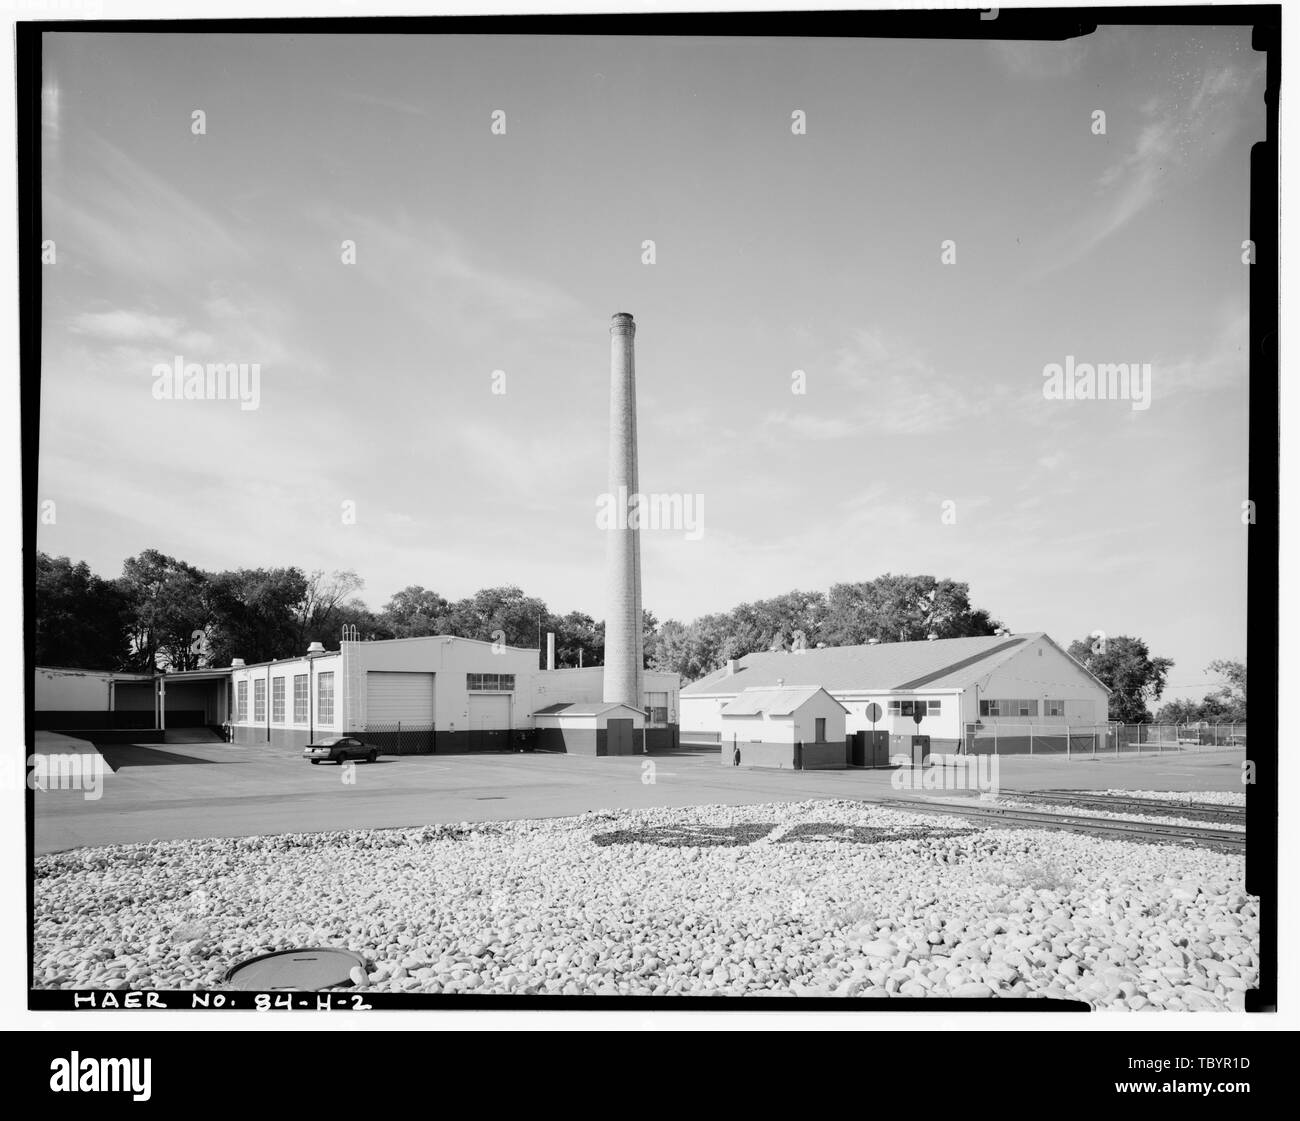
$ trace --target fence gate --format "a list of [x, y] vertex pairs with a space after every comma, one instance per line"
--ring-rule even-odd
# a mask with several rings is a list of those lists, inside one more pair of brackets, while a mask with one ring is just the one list
[[435, 754], [435, 733], [433, 724], [421, 723], [408, 723], [399, 721], [369, 723], [363, 732], [353, 734], [367, 744], [376, 747], [381, 755]]

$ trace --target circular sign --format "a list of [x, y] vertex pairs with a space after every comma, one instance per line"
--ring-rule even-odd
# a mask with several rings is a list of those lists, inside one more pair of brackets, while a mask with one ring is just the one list
[[924, 710], [919, 708], [914, 711], [913, 718], [915, 724], [920, 725], [924, 718], [925, 714]]
[[873, 724], [879, 721], [882, 714], [882, 710], [879, 704], [872, 702], [867, 705], [865, 713], [867, 719]]

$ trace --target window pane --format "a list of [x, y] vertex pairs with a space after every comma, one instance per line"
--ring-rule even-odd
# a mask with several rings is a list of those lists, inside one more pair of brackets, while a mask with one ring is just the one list
[[334, 672], [321, 673], [317, 681], [318, 692], [318, 720], [323, 724], [332, 724], [334, 720]]
[[294, 724], [307, 724], [309, 716], [307, 677], [306, 673], [294, 676]]

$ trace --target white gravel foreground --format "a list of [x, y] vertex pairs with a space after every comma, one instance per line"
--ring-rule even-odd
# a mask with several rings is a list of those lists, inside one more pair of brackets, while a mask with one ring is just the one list
[[1054, 831], [1007, 830], [849, 802], [814, 801], [795, 804], [606, 812], [561, 819], [169, 842], [72, 850], [36, 858], [34, 983], [37, 987], [132, 990], [218, 989], [227, 967], [269, 950], [331, 945], [358, 951], [372, 964], [362, 982], [370, 991], [492, 994], [958, 996], [1061, 997], [1118, 1009], [1239, 1009], [1257, 977], [1258, 902], [1243, 891], [1243, 858], [1173, 845], [1146, 845]]

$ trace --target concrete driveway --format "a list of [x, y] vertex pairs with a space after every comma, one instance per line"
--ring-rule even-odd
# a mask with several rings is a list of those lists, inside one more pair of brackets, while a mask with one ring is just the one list
[[[35, 792], [35, 844], [38, 854], [82, 846], [170, 839], [411, 826], [464, 821], [568, 816], [599, 809], [667, 807], [903, 795], [891, 787], [891, 771], [776, 771], [721, 767], [716, 749], [633, 757], [594, 758], [546, 753], [384, 757], [374, 764], [311, 766], [296, 753], [218, 743], [105, 746], [97, 750], [107, 766], [99, 799], [70, 788]], [[1003, 788], [1240, 790], [1240, 751], [1084, 760], [1003, 758], [1000, 777]], [[68, 751], [68, 742], [37, 743], [37, 751]]]

